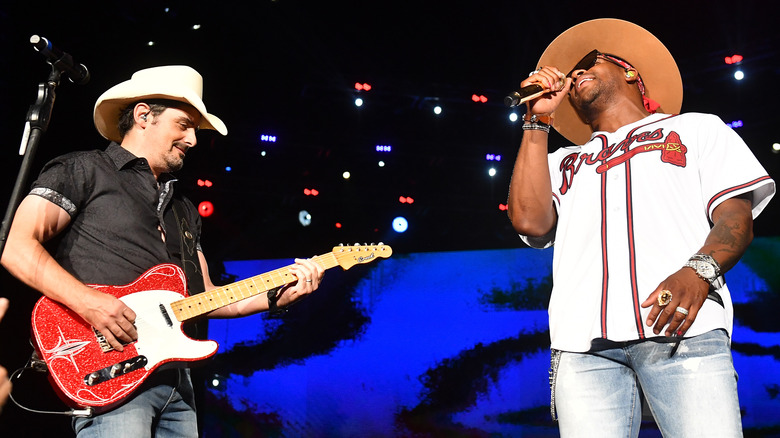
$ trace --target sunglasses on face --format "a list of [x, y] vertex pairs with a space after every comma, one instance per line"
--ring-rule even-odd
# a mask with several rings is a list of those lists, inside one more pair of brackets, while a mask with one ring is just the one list
[[566, 76], [571, 77], [574, 72], [580, 70], [588, 70], [594, 66], [599, 58], [617, 65], [623, 68], [631, 65], [624, 60], [622, 64], [618, 61], [621, 59], [613, 55], [603, 53], [595, 49], [594, 49], [583, 57]]

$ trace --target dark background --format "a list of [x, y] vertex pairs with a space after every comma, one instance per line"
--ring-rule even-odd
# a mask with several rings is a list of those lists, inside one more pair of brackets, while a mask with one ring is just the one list
[[[204, 220], [204, 249], [216, 278], [220, 277], [222, 261], [307, 256], [326, 252], [339, 243], [385, 242], [398, 253], [522, 247], [499, 204], [505, 203], [512, 164], [521, 135], [520, 125], [509, 122], [503, 99], [534, 67], [546, 45], [567, 28], [590, 18], [624, 18], [648, 29], [666, 44], [680, 66], [684, 85], [683, 111], [713, 112], [727, 122], [742, 120], [738, 131], [776, 180], [780, 158], [770, 148], [777, 141], [778, 46], [776, 5], [769, 1], [713, 2], [558, 2], [538, 5], [519, 1], [320, 2], [287, 0], [247, 2], [155, 1], [110, 1], [52, 2], [16, 2], [0, 6], [0, 47], [4, 56], [0, 76], [1, 199], [8, 200], [22, 160], [17, 153], [27, 109], [35, 101], [37, 85], [48, 77], [51, 68], [29, 43], [30, 35], [40, 34], [87, 66], [93, 79], [86, 85], [61, 82], [49, 127], [36, 156], [33, 175], [46, 160], [69, 151], [105, 147], [107, 143], [93, 128], [91, 113], [98, 95], [142, 68], [168, 64], [188, 64], [204, 75], [204, 102], [230, 129], [227, 138], [203, 130], [178, 179], [194, 202], [212, 201], [216, 212]], [[13, 371], [29, 356], [27, 321], [36, 296], [3, 274], [3, 295], [12, 298], [12, 309], [0, 328], [4, 341], [0, 363]], [[774, 236], [780, 206], [773, 201], [754, 225], [758, 236]], [[746, 79], [737, 83], [725, 56], [743, 55]], [[355, 82], [372, 84], [372, 91], [361, 93], [366, 105], [354, 107]], [[397, 235], [390, 226], [399, 214], [409, 219], [410, 231]], [[302, 227], [296, 217], [302, 208], [312, 213], [312, 226]], [[441, 102], [445, 113], [436, 117], [429, 108], [434, 101]], [[392, 145], [392, 154], [377, 154], [375, 145]], [[566, 145], [566, 140], [554, 133], [551, 148]], [[317, 188], [319, 197], [305, 197], [303, 188]], [[488, 103], [472, 103], [472, 94], [487, 96]], [[502, 155], [501, 162], [486, 162], [487, 153]], [[260, 142], [261, 134], [275, 135], [276, 143]], [[414, 205], [398, 203], [399, 196], [414, 197]], [[197, 179], [210, 179], [211, 189], [197, 186]], [[2, 421], [20, 412], [9, 405]], [[486, 170], [493, 165], [498, 173], [491, 179]], [[342, 171], [351, 171], [351, 180], [341, 179]], [[32, 416], [29, 427], [45, 416]]]
[[[19, 164], [16, 154], [27, 109], [34, 101], [37, 84], [46, 78], [50, 68], [28, 42], [31, 35], [41, 34], [89, 68], [93, 80], [81, 87], [64, 80], [59, 87], [50, 126], [37, 155], [40, 162], [67, 151], [105, 147], [106, 142], [95, 131], [90, 114], [99, 94], [141, 68], [167, 64], [189, 64], [204, 76], [204, 102], [230, 129], [227, 138], [205, 130], [178, 177], [194, 201], [211, 200], [216, 213], [205, 221], [205, 251], [210, 260], [280, 257], [318, 254], [339, 243], [391, 241], [398, 251], [415, 251], [514, 247], [520, 244], [498, 204], [505, 203], [509, 178], [521, 131], [518, 123], [510, 123], [503, 99], [534, 67], [545, 46], [564, 29], [587, 19], [609, 17], [628, 19], [650, 30], [665, 43], [679, 64], [685, 87], [683, 111], [713, 112], [727, 122], [743, 120], [744, 126], [738, 130], [774, 177], [779, 157], [771, 152], [777, 121], [778, 38], [770, 2], [654, 2], [652, 6], [599, 1], [579, 3], [560, 2], [536, 8], [519, 1], [324, 2], [289, 0], [246, 2], [170, 1], [90, 1], [44, 7], [32, 1], [0, 8], [0, 40], [5, 60], [0, 81], [2, 96], [3, 182], [9, 191]], [[778, 208], [773, 202], [756, 226], [759, 234], [773, 234]], [[747, 79], [737, 83], [724, 58], [739, 53]], [[372, 84], [362, 108], [354, 107], [355, 82]], [[410, 230], [400, 237], [391, 231], [392, 219], [403, 214], [410, 222]], [[296, 219], [303, 208], [313, 214], [312, 225], [304, 229]], [[429, 108], [433, 99], [441, 102], [445, 113], [436, 117]], [[376, 144], [392, 144], [391, 154], [377, 154]], [[276, 143], [260, 143], [260, 134], [276, 135]], [[316, 199], [302, 194], [306, 187], [319, 189]], [[487, 153], [501, 154], [501, 162], [486, 162]], [[197, 187], [197, 179], [211, 179], [212, 188]], [[472, 94], [487, 96], [488, 103], [473, 103]], [[398, 196], [412, 196], [415, 204], [400, 204]], [[489, 164], [497, 166], [497, 176], [487, 176]], [[556, 134], [552, 147], [567, 144]], [[340, 177], [345, 169], [353, 175], [348, 182]]]

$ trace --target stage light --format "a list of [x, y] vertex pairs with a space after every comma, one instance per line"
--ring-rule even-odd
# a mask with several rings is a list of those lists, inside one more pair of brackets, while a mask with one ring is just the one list
[[147, 46], [151, 47], [155, 45], [155, 42], [153, 41], [148, 41], [147, 44]]
[[744, 57], [738, 54], [734, 55], [729, 57], [725, 57], [725, 63], [730, 65], [735, 64], [740, 64]]
[[208, 217], [212, 215], [214, 211], [214, 207], [212, 203], [208, 201], [202, 201], [198, 206], [198, 211], [201, 217]]
[[734, 78], [739, 81], [743, 80], [745, 76], [744, 72], [741, 70], [737, 70], [734, 74]]
[[739, 128], [743, 127], [743, 121], [741, 120], [738, 120], [727, 123], [727, 126], [733, 129]]
[[505, 204], [501, 204], [503, 203], [499, 204], [499, 210], [503, 211], [507, 211], [508, 210], [508, 206]]
[[780, 143], [773, 143], [772, 147], [772, 151], [777, 154], [778, 153], [780, 153]]
[[339, 222], [338, 221], [335, 225], [335, 227], [339, 229], [342, 228], [342, 224]]
[[344, 171], [342, 175], [343, 179], [347, 180], [350, 179], [351, 175], [352, 174], [348, 171]]
[[490, 168], [488, 171], [489, 176], [491, 176], [492, 177], [496, 175], [497, 171], [495, 168]]
[[364, 103], [362, 98], [356, 98], [354, 102], [355, 106], [360, 107], [364, 104], [362, 103]]
[[304, 191], [303, 191], [306, 196], [318, 196], [319, 193], [318, 190], [314, 189], [305, 188]]
[[412, 197], [408, 197], [400, 196], [399, 198], [399, 202], [402, 203], [406, 203], [410, 204], [414, 203], [414, 199]]
[[378, 166], [380, 167], [384, 167], [385, 166], [385, 162], [381, 160], [378, 162]]
[[388, 153], [392, 151], [392, 146], [390, 145], [376, 145], [376, 151], [379, 152], [388, 152]]
[[277, 137], [275, 135], [261, 134], [260, 139], [261, 142], [275, 142], [277, 141]]
[[302, 226], [306, 227], [310, 225], [312, 221], [312, 217], [310, 213], [309, 212], [305, 210], [301, 210], [298, 214], [298, 218], [299, 222]]
[[204, 180], [198, 179], [197, 181], [197, 185], [201, 187], [212, 187], [213, 183], [209, 180]]
[[232, 167], [230, 166], [226, 166], [225, 169], [226, 172], [230, 172], [232, 171]]
[[214, 374], [210, 380], [209, 385], [214, 389], [222, 391], [226, 390], [227, 381], [226, 377], [219, 374]]
[[393, 230], [397, 232], [397, 233], [401, 233], [405, 232], [408, 228], [408, 221], [403, 217], [398, 217], [394, 218], [392, 224]]
[[501, 161], [501, 155], [499, 154], [486, 154], [486, 160], [489, 161]]
[[192, 26], [192, 29], [194, 30], [198, 30], [202, 27], [201, 26], [200, 24], [196, 24]]
[[471, 98], [472, 100], [473, 101], [477, 103], [486, 103], [488, 99], [487, 98], [486, 96], [482, 95], [473, 94]]
[[361, 91], [369, 91], [373, 88], [372, 87], [370, 84], [366, 83], [362, 83], [356, 82], [354, 86], [356, 90]]
[[434, 114], [439, 115], [442, 113], [442, 107], [439, 105], [435, 105], [433, 109]]
[[509, 114], [509, 120], [512, 122], [517, 122], [517, 121], [519, 118], [518, 114], [513, 112]]

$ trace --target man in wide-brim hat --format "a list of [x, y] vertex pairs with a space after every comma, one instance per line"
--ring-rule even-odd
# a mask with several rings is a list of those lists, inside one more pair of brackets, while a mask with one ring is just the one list
[[[138, 292], [135, 280], [143, 277], [145, 285], [173, 281], [156, 285], [162, 290], [179, 285], [180, 273], [157, 265], [174, 263], [183, 269], [190, 295], [214, 288], [200, 244], [201, 223], [197, 208], [175, 188], [173, 173], [182, 167], [186, 155], [197, 145], [196, 130], [202, 128], [228, 133], [224, 123], [205, 109], [202, 76], [189, 66], [162, 66], [140, 70], [99, 97], [94, 108], [94, 122], [98, 132], [111, 142], [105, 150], [81, 151], [58, 157], [48, 162], [17, 210], [2, 257], [2, 265], [13, 275], [68, 309], [73, 321], [46, 321], [52, 345], [39, 345], [47, 354], [61, 350], [62, 334], [56, 333], [57, 324], [85, 325], [97, 331], [84, 339], [67, 339], [83, 346], [67, 354], [75, 369], [83, 363], [92, 368], [87, 371], [65, 369], [56, 375], [62, 394], [80, 406], [92, 407], [96, 415], [74, 418], [73, 429], [80, 436], [107, 436], [118, 438], [165, 436], [198, 437], [193, 385], [182, 358], [198, 359], [198, 352], [183, 352], [185, 341], [152, 329], [166, 311], [162, 303], [156, 316], [141, 313], [104, 289], [87, 285], [132, 285], [118, 290]], [[316, 290], [323, 277], [323, 267], [309, 259], [296, 259], [289, 269], [295, 281], [270, 294], [258, 294], [211, 311], [208, 317], [238, 317], [285, 306]], [[98, 350], [98, 340], [108, 350], [122, 351], [129, 344], [149, 360], [150, 377], [133, 367], [138, 357], [105, 367], [106, 355], [92, 356], [88, 351]], [[110, 379], [88, 384], [83, 372], [100, 377]], [[132, 303], [155, 298], [133, 296]], [[156, 372], [162, 363], [173, 367]], [[56, 365], [71, 366], [61, 360]], [[72, 374], [74, 381], [63, 382]]]
[[[735, 265], [752, 240], [752, 222], [774, 195], [775, 184], [744, 142], [716, 116], [697, 113], [681, 114], [682, 85], [678, 68], [667, 48], [643, 27], [618, 19], [597, 19], [578, 24], [559, 35], [544, 52], [536, 69], [520, 85], [540, 84], [547, 93], [527, 103], [523, 136], [510, 185], [508, 214], [515, 229], [532, 248], [554, 245], [553, 288], [549, 309], [552, 356], [552, 414], [558, 418], [561, 436], [638, 436], [644, 399], [664, 436], [742, 436], [735, 374], [730, 353], [733, 306], [722, 274]], [[547, 153], [551, 126], [575, 145]]]

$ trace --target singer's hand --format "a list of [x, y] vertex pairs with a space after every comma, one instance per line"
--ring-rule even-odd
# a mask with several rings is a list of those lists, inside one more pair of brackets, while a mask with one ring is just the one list
[[537, 72], [521, 82], [521, 87], [533, 84], [540, 84], [547, 90], [553, 91], [544, 94], [538, 98], [528, 102], [527, 103], [530, 114], [539, 115], [548, 115], [555, 111], [567, 94], [572, 82], [571, 78], [567, 78], [564, 73], [554, 67], [544, 66]]

